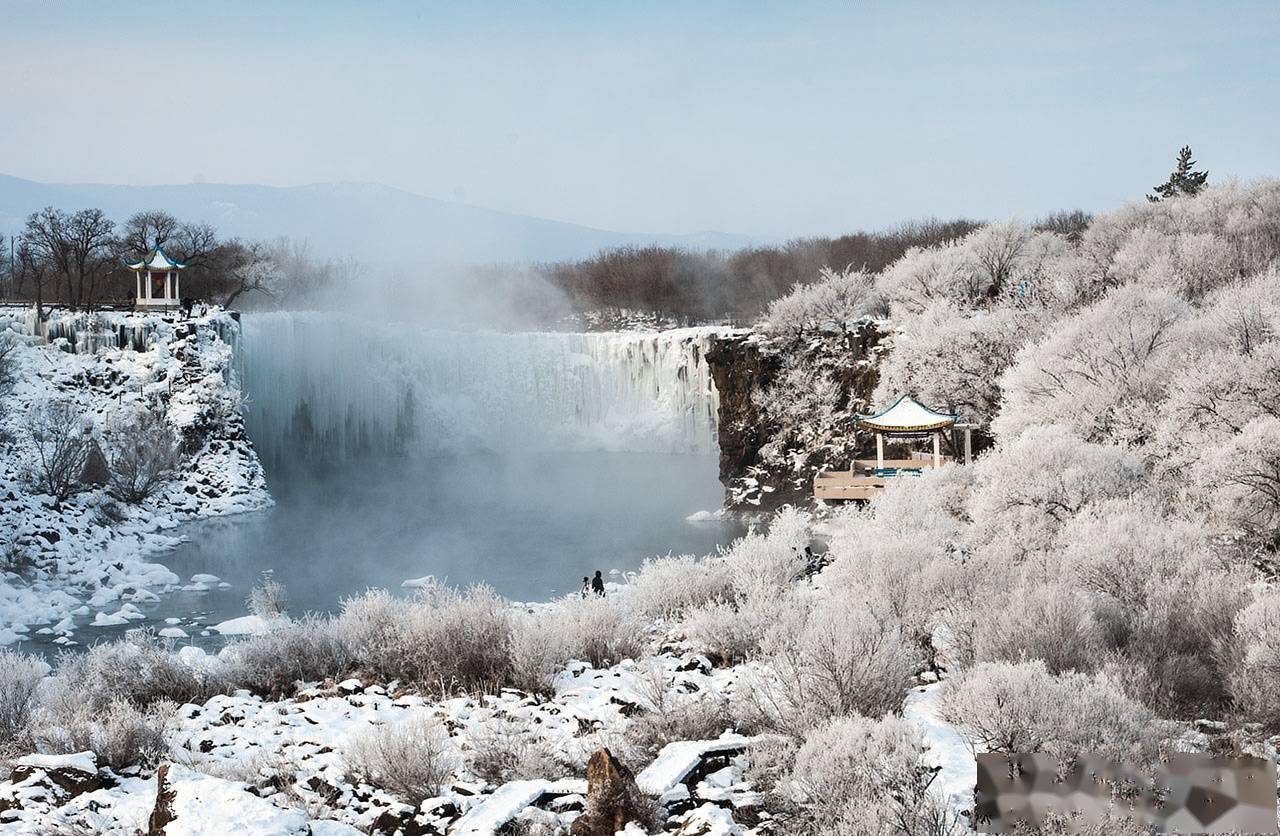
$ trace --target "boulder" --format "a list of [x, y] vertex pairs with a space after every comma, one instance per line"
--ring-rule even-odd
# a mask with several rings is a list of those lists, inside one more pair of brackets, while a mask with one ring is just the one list
[[173, 806], [177, 794], [170, 785], [168, 781], [169, 764], [160, 764], [156, 774], [157, 796], [155, 805], [148, 820], [146, 836], [165, 836], [165, 829], [176, 817]]
[[94, 752], [84, 752], [71, 755], [29, 755], [15, 760], [11, 773], [11, 782], [17, 784], [39, 774], [44, 776], [40, 783], [47, 783], [57, 790], [59, 796], [65, 799], [102, 788], [104, 783], [99, 777]]
[[633, 822], [647, 828], [654, 823], [655, 813], [652, 802], [640, 791], [630, 770], [613, 756], [607, 748], [602, 747], [593, 754], [587, 764], [588, 789], [585, 813], [575, 820], [571, 829], [572, 836], [612, 836]]

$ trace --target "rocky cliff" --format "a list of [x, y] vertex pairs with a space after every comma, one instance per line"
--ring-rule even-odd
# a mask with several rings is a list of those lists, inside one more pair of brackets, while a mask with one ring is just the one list
[[725, 509], [740, 513], [766, 512], [786, 504], [811, 505], [813, 475], [823, 468], [848, 466], [850, 458], [875, 451], [873, 438], [855, 433], [856, 415], [869, 409], [876, 382], [882, 335], [871, 321], [851, 333], [815, 335], [801, 339], [778, 339], [755, 332], [716, 338], [707, 356], [719, 397], [720, 478], [725, 487]]

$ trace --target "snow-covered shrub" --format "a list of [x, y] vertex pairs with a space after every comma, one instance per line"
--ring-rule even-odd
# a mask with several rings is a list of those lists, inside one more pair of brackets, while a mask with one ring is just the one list
[[31, 443], [31, 457], [27, 470], [28, 481], [37, 489], [61, 502], [81, 489], [80, 478], [92, 450], [92, 437], [88, 423], [77, 407], [71, 401], [55, 399], [42, 401], [31, 409], [27, 417], [26, 427]]
[[1042, 661], [1050, 672], [1057, 673], [1069, 670], [1092, 671], [1102, 662], [1101, 649], [1089, 608], [1083, 595], [1065, 584], [1030, 584], [1017, 587], [1006, 594], [990, 597], [987, 606], [975, 615], [975, 657], [977, 662], [1036, 660]]
[[728, 600], [732, 597], [732, 582], [729, 563], [716, 557], [698, 558], [691, 555], [652, 557], [645, 560], [640, 569], [630, 580], [626, 588], [627, 601], [636, 612], [653, 619], [678, 619], [691, 609]]
[[319, 682], [328, 678], [339, 679], [354, 670], [353, 652], [337, 623], [327, 618], [309, 614], [301, 619], [274, 624], [271, 630], [245, 639], [233, 645], [229, 653], [230, 671], [228, 675], [236, 685], [264, 695], [286, 695], [292, 693], [298, 683]]
[[163, 415], [150, 409], [138, 409], [116, 416], [104, 435], [103, 453], [107, 463], [107, 488], [112, 496], [124, 502], [137, 503], [152, 495], [173, 473], [180, 459], [178, 441], [172, 427]]
[[466, 766], [472, 774], [496, 786], [515, 780], [555, 780], [580, 773], [549, 740], [534, 733], [516, 721], [506, 720], [494, 720], [477, 726], [469, 737], [470, 748], [465, 754]]
[[50, 668], [40, 657], [0, 648], [0, 757], [5, 756], [10, 748], [18, 744], [26, 733], [29, 717], [34, 706], [37, 690]]
[[447, 733], [436, 719], [427, 717], [416, 717], [393, 724], [377, 726], [353, 739], [346, 748], [345, 757], [352, 771], [366, 783], [388, 790], [414, 806], [439, 794], [442, 785], [452, 777], [456, 764]]
[[1038, 827], [1024, 822], [1017, 822], [1010, 832], [1015, 836], [1150, 836], [1152, 830], [1147, 824], [1138, 822], [1125, 813], [1128, 802], [1123, 802], [1123, 807], [1118, 805], [1103, 816], [1100, 820], [1093, 816], [1064, 816], [1056, 812], [1050, 812]]
[[646, 624], [624, 605], [607, 598], [569, 596], [558, 601], [555, 606], [532, 613], [516, 614], [510, 624], [511, 681], [518, 687], [532, 692], [549, 693], [553, 676], [572, 660], [585, 661], [598, 668], [615, 664], [625, 658], [637, 658], [643, 649], [647, 635]]
[[1170, 377], [1183, 361], [1180, 330], [1193, 313], [1188, 303], [1169, 290], [1132, 286], [1120, 287], [1094, 305], [1052, 329], [1044, 340], [1021, 349], [1014, 364], [999, 380], [1006, 403], [991, 425], [999, 438], [1011, 438], [1034, 424], [1057, 424], [1070, 428], [1087, 441], [1139, 445], [1150, 439]]
[[759, 655], [761, 643], [782, 612], [790, 605], [793, 595], [790, 590], [778, 588], [758, 580], [753, 587], [738, 593], [733, 603], [719, 602], [695, 608], [687, 613], [681, 624], [685, 636], [698, 651], [726, 663], [735, 663], [754, 658]]
[[1235, 620], [1232, 646], [1233, 656], [1229, 679], [1229, 689], [1237, 711], [1245, 721], [1261, 723], [1270, 734], [1280, 729], [1280, 700], [1276, 700], [1280, 687], [1280, 595], [1269, 593], [1262, 596], [1238, 613]]
[[917, 726], [900, 718], [888, 716], [878, 720], [865, 717], [844, 717], [832, 719], [810, 731], [800, 748], [787, 783], [803, 819], [802, 833], [855, 833], [870, 836], [936, 836], [963, 832], [947, 811], [945, 802], [929, 790], [936, 772], [922, 760], [928, 748]]
[[882, 608], [827, 595], [811, 607], [796, 605], [785, 610], [761, 646], [777, 678], [753, 684], [752, 700], [761, 714], [761, 722], [799, 736], [827, 719], [857, 713], [866, 716], [879, 716], [899, 710], [905, 693], [914, 675], [925, 666], [921, 649], [906, 636], [899, 621]]
[[160, 640], [143, 630], [130, 630], [124, 640], [95, 645], [78, 654], [64, 653], [59, 658], [55, 675], [50, 680], [44, 702], [56, 711], [70, 711], [81, 704], [94, 712], [114, 702], [124, 702], [142, 708], [159, 701], [168, 700], [178, 704], [202, 702], [210, 696], [226, 690], [227, 684], [220, 676], [199, 672], [186, 664]]
[[56, 710], [43, 707], [34, 714], [32, 723], [33, 737], [40, 750], [55, 754], [67, 754], [91, 750], [96, 754], [98, 763], [119, 771], [131, 766], [152, 767], [165, 758], [169, 750], [164, 735], [166, 727], [177, 711], [177, 703], [163, 698], [141, 707], [123, 699], [109, 699], [96, 707], [87, 701], [72, 703], [61, 702]]
[[246, 607], [250, 613], [260, 618], [269, 620], [280, 618], [288, 611], [288, 596], [285, 587], [265, 573], [260, 581], [251, 589], [246, 601]]
[[447, 691], [457, 688], [473, 688], [505, 682], [510, 670], [511, 617], [508, 605], [487, 586], [479, 585], [462, 592], [437, 583], [419, 589], [412, 598], [398, 598], [383, 590], [373, 590], [344, 602], [337, 628], [352, 647], [357, 667], [385, 680], [397, 679]]
[[1140, 703], [1127, 697], [1116, 682], [1106, 676], [1071, 672], [1055, 677], [1040, 660], [1018, 663], [998, 662], [980, 664], [945, 683], [941, 711], [947, 721], [957, 726], [976, 752], [1048, 752], [1067, 762], [1084, 752], [1134, 764], [1154, 760], [1172, 729]]

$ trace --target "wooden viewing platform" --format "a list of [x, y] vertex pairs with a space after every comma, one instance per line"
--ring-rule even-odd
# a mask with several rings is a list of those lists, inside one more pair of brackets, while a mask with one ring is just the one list
[[[884, 460], [882, 468], [877, 468], [877, 460], [856, 460], [850, 470], [829, 471], [816, 474], [814, 480], [814, 498], [821, 500], [869, 500], [883, 490], [888, 480], [892, 478], [910, 478], [934, 466], [932, 456], [925, 456], [921, 458]], [[942, 457], [944, 464], [951, 461], [950, 457]]]

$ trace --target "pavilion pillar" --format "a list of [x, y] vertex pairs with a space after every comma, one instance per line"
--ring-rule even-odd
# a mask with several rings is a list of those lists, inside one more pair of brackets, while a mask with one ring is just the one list
[[932, 461], [934, 469], [941, 466], [941, 450], [940, 443], [941, 435], [940, 431], [935, 430], [933, 434], [933, 457]]
[[964, 450], [965, 464], [970, 464], [972, 459], [971, 428], [967, 426], [964, 429]]
[[877, 469], [884, 469], [884, 451], [883, 434], [877, 431], [876, 435], [877, 457]]

